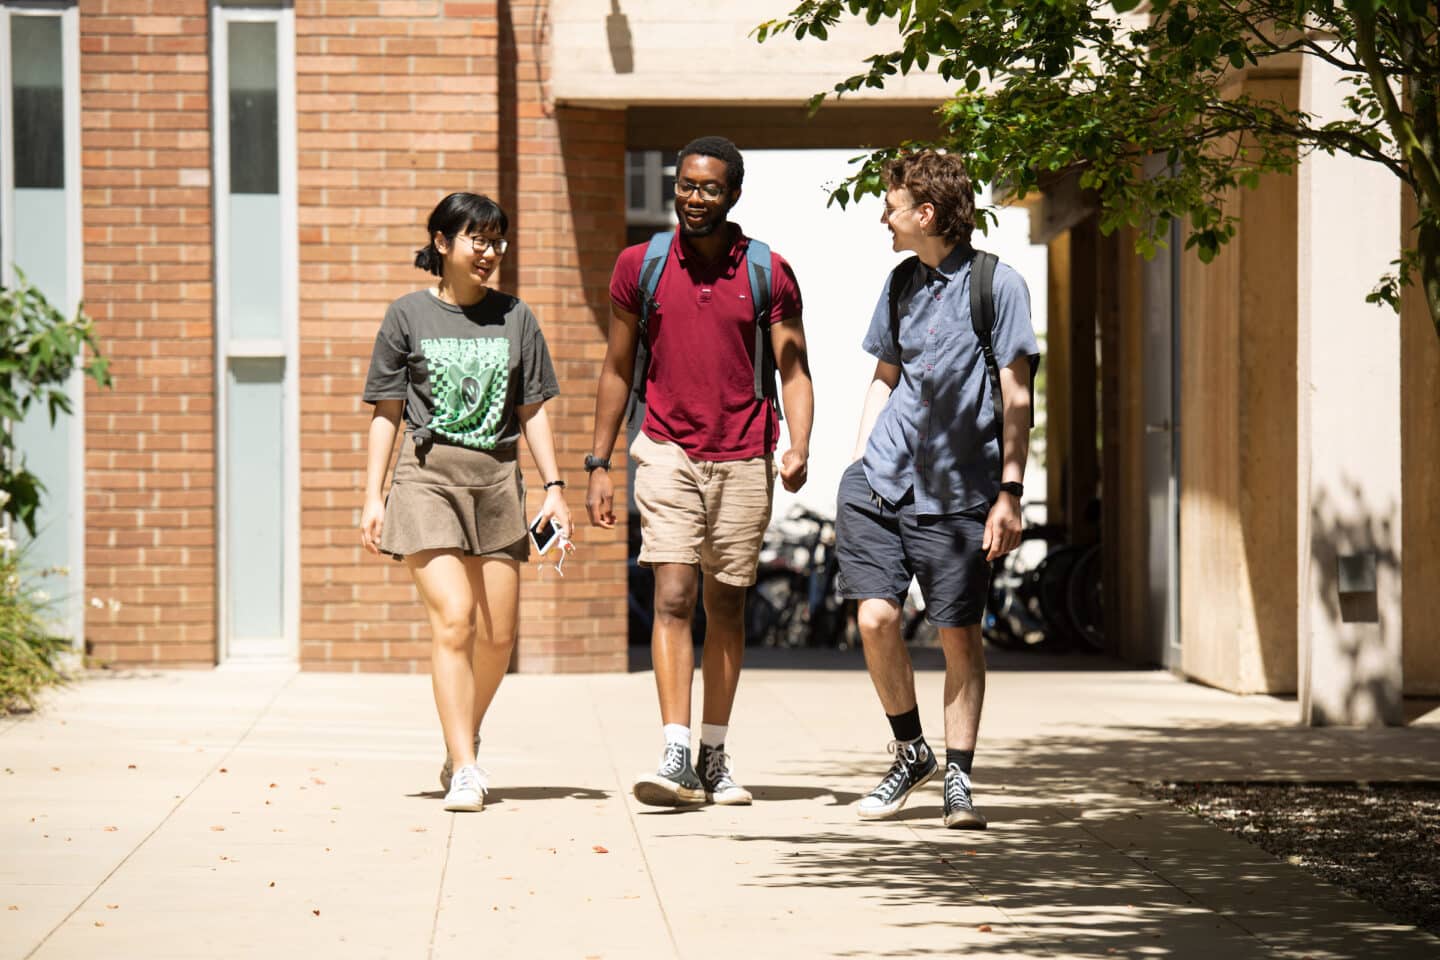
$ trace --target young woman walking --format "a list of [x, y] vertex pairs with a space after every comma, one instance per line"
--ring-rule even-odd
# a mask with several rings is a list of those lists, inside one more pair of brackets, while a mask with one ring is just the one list
[[[364, 548], [405, 562], [426, 608], [432, 631], [432, 683], [448, 754], [441, 776], [447, 811], [482, 810], [489, 777], [476, 763], [480, 726], [510, 661], [516, 634], [520, 569], [530, 552], [517, 445], [522, 433], [546, 489], [540, 521], [550, 520], [564, 536], [572, 529], [543, 402], [558, 394], [555, 372], [535, 315], [521, 300], [485, 285], [507, 249], [508, 217], [496, 203], [481, 194], [453, 193], [441, 200], [427, 220], [428, 242], [416, 255], [415, 265], [439, 278], [435, 286], [403, 296], [389, 306], [375, 342], [363, 399], [375, 406], [369, 430], [365, 497], [360, 530]], [[382, 498], [383, 481], [402, 415], [409, 433], [399, 456], [388, 497]]]

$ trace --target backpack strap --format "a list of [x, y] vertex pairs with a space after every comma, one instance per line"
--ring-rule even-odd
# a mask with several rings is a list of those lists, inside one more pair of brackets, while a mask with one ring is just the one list
[[775, 404], [777, 415], [782, 417], [774, 384], [777, 367], [770, 335], [771, 319], [772, 261], [770, 247], [762, 241], [750, 238], [746, 250], [746, 257], [752, 302], [755, 310], [755, 340], [753, 356], [755, 399], [768, 400]]
[[637, 288], [640, 300], [635, 361], [632, 376], [632, 387], [627, 418], [633, 420], [645, 401], [649, 360], [648, 329], [650, 316], [658, 307], [655, 296], [674, 236], [673, 230], [655, 233], [648, 243], [639, 273]]
[[990, 381], [995, 428], [1003, 463], [1003, 416], [1004, 412], [1002, 391], [997, 360], [994, 352], [992, 334], [996, 317], [994, 303], [993, 285], [994, 271], [999, 259], [992, 253], [976, 250], [971, 262], [970, 287], [970, 309], [973, 329], [982, 351]]
[[921, 261], [918, 256], [912, 255], [895, 268], [890, 275], [888, 296], [889, 318], [889, 327], [892, 340], [898, 357], [901, 353], [899, 333], [900, 321], [900, 300], [906, 295], [918, 273]]

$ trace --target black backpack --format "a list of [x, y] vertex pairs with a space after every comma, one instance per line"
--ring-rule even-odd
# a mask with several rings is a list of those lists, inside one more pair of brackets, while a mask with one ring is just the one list
[[[975, 250], [971, 261], [970, 302], [972, 327], [982, 350], [990, 382], [996, 436], [1000, 449], [1002, 466], [1004, 457], [1003, 436], [1003, 401], [998, 364], [994, 352], [992, 334], [996, 317], [994, 303], [994, 272], [999, 260], [993, 253]], [[919, 256], [911, 256], [891, 273], [888, 294], [890, 333], [898, 355], [900, 351], [899, 332], [900, 299], [910, 290], [913, 281], [921, 277], [922, 265]], [[1038, 367], [1038, 357], [1031, 358], [1031, 377], [1032, 387]], [[1034, 406], [1032, 402], [1030, 427], [1034, 427]]]

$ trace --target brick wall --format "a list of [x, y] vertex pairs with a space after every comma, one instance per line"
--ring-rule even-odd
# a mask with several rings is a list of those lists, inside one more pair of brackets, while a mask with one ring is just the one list
[[409, 576], [399, 564], [364, 553], [357, 532], [363, 490], [369, 409], [360, 399], [373, 339], [388, 302], [425, 284], [427, 277], [412, 267], [413, 251], [424, 242], [424, 222], [435, 202], [453, 189], [494, 193], [498, 168], [496, 144], [496, 29], [493, 4], [443, 5], [435, 0], [332, 1], [303, 4], [296, 11], [298, 196], [300, 235], [302, 596], [301, 659], [306, 668], [405, 671], [429, 669], [429, 631]]
[[[513, 80], [502, 71], [502, 82], [513, 85], [515, 143], [502, 143], [503, 162], [515, 165], [517, 190], [518, 294], [532, 305], [543, 326], [557, 366], [563, 394], [546, 407], [554, 421], [561, 471], [571, 485], [567, 498], [577, 525], [577, 552], [562, 581], [552, 575], [538, 581], [527, 571], [523, 587], [518, 668], [527, 672], [624, 670], [626, 665], [626, 542], [623, 438], [614, 460], [619, 522], [611, 532], [588, 526], [584, 504], [586, 476], [579, 466], [592, 444], [594, 389], [604, 355], [609, 309], [608, 283], [612, 265], [625, 237], [624, 194], [625, 125], [623, 111], [554, 109], [548, 104], [543, 4], [500, 2], [501, 38], [514, 40]], [[538, 508], [539, 497], [533, 492], [531, 510]]]
[[[623, 121], [601, 115], [578, 118], [568, 139], [543, 107], [530, 9], [512, 13], [508, 4], [337, 0], [300, 6], [296, 17], [301, 274], [302, 662], [309, 669], [428, 671], [429, 630], [409, 577], [400, 565], [364, 554], [356, 531], [363, 485], [369, 408], [359, 400], [373, 338], [388, 301], [427, 282], [410, 264], [430, 209], [447, 191], [468, 190], [496, 196], [511, 214], [513, 247], [496, 282], [523, 297], [538, 314], [557, 364], [564, 396], [547, 407], [556, 427], [558, 451], [577, 518], [583, 508], [583, 474], [576, 467], [589, 445], [590, 411], [603, 334], [609, 262], [623, 233]], [[624, 668], [624, 534], [592, 539], [588, 532], [564, 580], [524, 571], [519, 669], [544, 671]], [[561, 149], [578, 150], [583, 161], [567, 172]], [[523, 460], [529, 487], [538, 492], [539, 479], [527, 454]]]
[[85, 0], [80, 5], [82, 163], [85, 299], [113, 368], [114, 386], [109, 390], [87, 389], [85, 413], [87, 506], [86, 596], [119, 601], [119, 610], [87, 608], [86, 635], [91, 655], [103, 661], [205, 666], [215, 659], [215, 602], [212, 283], [207, 6], [204, 0]]
[[[427, 282], [411, 265], [429, 209], [447, 192], [464, 189], [497, 196], [511, 214], [514, 245], [497, 282], [535, 307], [556, 361], [564, 395], [549, 406], [572, 511], [583, 524], [584, 475], [578, 466], [590, 443], [593, 390], [603, 352], [609, 268], [623, 239], [623, 113], [555, 112], [545, 102], [543, 6], [428, 0], [313, 0], [295, 9], [300, 311], [301, 545], [301, 663], [311, 670], [428, 671], [430, 631], [404, 568], [361, 551], [357, 532], [370, 408], [359, 400], [374, 335], [388, 301]], [[86, 299], [114, 368], [115, 387], [87, 394], [87, 595], [120, 602], [118, 610], [87, 608], [90, 651], [104, 661], [207, 665], [216, 659], [214, 379], [208, 11], [205, 0], [97, 0], [80, 4]], [[626, 658], [624, 526], [608, 535], [582, 527], [565, 580], [525, 570], [518, 668], [533, 671], [623, 669]], [[535, 510], [541, 485], [527, 454], [524, 464]]]

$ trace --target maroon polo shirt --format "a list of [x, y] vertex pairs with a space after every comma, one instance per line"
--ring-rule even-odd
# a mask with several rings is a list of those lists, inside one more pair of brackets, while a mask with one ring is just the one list
[[[775, 448], [779, 425], [772, 405], [754, 396], [754, 312], [744, 254], [749, 242], [737, 225], [729, 224], [733, 241], [728, 253], [715, 262], [704, 262], [676, 230], [655, 296], [658, 307], [648, 319], [649, 359], [646, 392], [647, 412], [640, 429], [653, 440], [678, 444], [692, 459], [715, 462], [769, 456]], [[639, 316], [641, 305], [639, 278], [647, 243], [627, 247], [616, 260], [609, 295], [619, 309]], [[771, 323], [801, 316], [802, 306], [799, 288], [788, 262], [772, 251]]]

